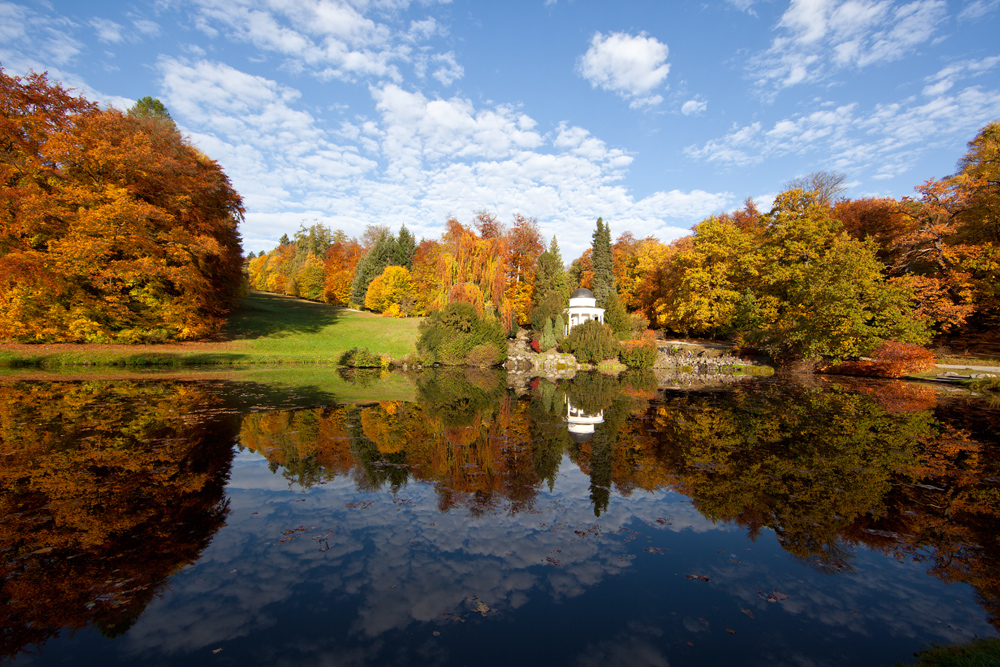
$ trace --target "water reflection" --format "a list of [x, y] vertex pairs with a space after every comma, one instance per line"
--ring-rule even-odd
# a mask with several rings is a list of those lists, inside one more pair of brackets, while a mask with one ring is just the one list
[[62, 630], [95, 626], [108, 637], [125, 633], [178, 568], [196, 559], [223, 523], [226, 512], [224, 486], [232, 456], [230, 442], [239, 418], [203, 418], [215, 399], [204, 390], [176, 383], [19, 383], [0, 385], [0, 547], [3, 586], [0, 610], [0, 654], [11, 657], [28, 645], [42, 643]]
[[[904, 659], [898, 648], [968, 637], [987, 628], [923, 575], [972, 585], [994, 628], [1000, 618], [1000, 469], [997, 411], [975, 403], [943, 399], [931, 388], [895, 383], [817, 381], [811, 387], [768, 380], [720, 390], [663, 392], [650, 375], [582, 375], [572, 382], [534, 381], [527, 392], [509, 391], [502, 372], [446, 369], [415, 376], [417, 400], [248, 411], [240, 401], [247, 386], [195, 383], [23, 383], [0, 386], [3, 469], [4, 646], [8, 655], [68, 628], [93, 625], [109, 636], [128, 631], [115, 650], [122, 663], [156, 652], [167, 661], [216, 650], [254, 662], [322, 662], [329, 654], [352, 655], [358, 663], [453, 663], [470, 646], [504, 644], [486, 663], [524, 658], [496, 633], [549, 634], [529, 641], [538, 663], [594, 662], [595, 658], [728, 664], [727, 644], [775, 665], [773, 654], [823, 664]], [[421, 623], [453, 640], [410, 637]], [[840, 653], [845, 636], [858, 644], [857, 654]]]
[[930, 560], [935, 574], [945, 580], [972, 582], [982, 594], [992, 622], [997, 623], [1000, 494], [995, 415], [986, 409], [970, 420], [970, 409], [940, 406], [934, 388], [900, 383], [830, 382], [811, 387], [781, 382], [753, 383], [723, 392], [673, 392], [655, 399], [643, 377], [618, 379], [596, 373], [558, 384], [536, 379], [529, 397], [505, 393], [501, 378], [488, 372], [468, 374], [453, 370], [421, 378], [419, 402], [255, 415], [245, 420], [240, 442], [282, 468], [289, 481], [304, 487], [350, 474], [358, 490], [399, 492], [411, 479], [434, 486], [441, 512], [461, 506], [472, 515], [529, 511], [543, 488], [553, 489], [564, 452], [590, 480], [589, 495], [595, 517], [606, 513], [612, 493], [627, 497], [635, 491], [675, 490], [691, 498], [699, 512], [713, 522], [732, 522], [744, 528], [752, 541], [770, 528], [785, 551], [823, 573], [852, 572], [855, 546], [862, 545], [916, 561]]

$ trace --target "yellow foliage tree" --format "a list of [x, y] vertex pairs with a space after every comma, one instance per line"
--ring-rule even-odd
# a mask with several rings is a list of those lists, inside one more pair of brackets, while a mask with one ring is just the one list
[[405, 267], [397, 266], [389, 266], [370, 283], [365, 299], [365, 307], [374, 312], [386, 312], [393, 310], [394, 315], [405, 317], [412, 299], [412, 283], [409, 272]]

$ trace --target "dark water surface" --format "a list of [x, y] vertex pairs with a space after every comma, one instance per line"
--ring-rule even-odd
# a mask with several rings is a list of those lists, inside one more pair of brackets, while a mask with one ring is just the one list
[[657, 390], [651, 377], [582, 376], [572, 382], [536, 381], [528, 393], [509, 390], [501, 373], [426, 373], [414, 378], [416, 400], [351, 404], [248, 382], [163, 380], [50, 382], [0, 381], [0, 656], [11, 665], [151, 665], [891, 665], [930, 645], [997, 635], [1000, 620], [1000, 410], [978, 399], [950, 396], [933, 387], [900, 383], [815, 380], [808, 386], [780, 380], [753, 381], [725, 390]]

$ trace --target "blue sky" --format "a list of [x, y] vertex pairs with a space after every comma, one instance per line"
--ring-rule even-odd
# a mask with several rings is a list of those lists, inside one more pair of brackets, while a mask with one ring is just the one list
[[0, 0], [0, 63], [10, 75], [40, 70], [96, 101], [125, 108], [144, 94], [161, 98], [186, 136], [222, 165], [245, 200], [248, 216], [242, 230], [246, 250], [270, 250], [281, 235], [317, 221], [359, 236], [368, 224], [405, 225], [419, 237], [437, 238], [450, 215], [468, 224], [477, 210], [491, 210], [507, 223], [516, 212], [537, 219], [545, 237], [557, 236], [567, 262], [588, 247], [596, 218], [603, 215], [615, 237], [625, 231], [669, 242], [712, 213], [730, 210], [750, 195], [765, 208], [789, 179], [823, 169], [846, 173], [850, 196], [905, 196], [926, 179], [950, 174], [977, 130], [1000, 115], [1000, 0], [727, 0], [718, 2], [518, 0], [491, 2], [464, 0], [146, 0], [131, 2]]

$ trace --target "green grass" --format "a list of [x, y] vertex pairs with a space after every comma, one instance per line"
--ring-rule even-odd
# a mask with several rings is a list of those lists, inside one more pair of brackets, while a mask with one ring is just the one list
[[962, 356], [948, 355], [938, 357], [937, 363], [947, 365], [957, 365], [973, 367], [1000, 367], [1000, 360], [993, 356], [987, 355], [968, 355]]
[[[916, 655], [918, 662], [914, 663], [916, 667], [995, 667], [1000, 664], [1000, 639], [993, 638], [973, 642], [969, 644], [960, 646], [935, 646]], [[901, 663], [897, 663], [897, 667], [905, 667]]]
[[415, 349], [420, 319], [410, 318], [402, 319], [382, 317], [373, 313], [359, 312], [284, 296], [255, 292], [244, 299], [239, 309], [232, 315], [225, 331], [231, 339], [245, 348], [251, 357], [285, 361], [315, 361], [335, 363], [342, 353], [354, 347], [366, 347], [376, 354], [387, 354], [398, 360]]
[[254, 292], [244, 299], [227, 324], [222, 341], [159, 345], [90, 345], [0, 346], [0, 367], [13, 368], [121, 367], [133, 369], [208, 366], [244, 366], [262, 364], [318, 364], [335, 365], [342, 354], [353, 347], [365, 347], [377, 354], [387, 354], [397, 361], [415, 349], [420, 319], [384, 318], [375, 314], [350, 310], [280, 295]]

